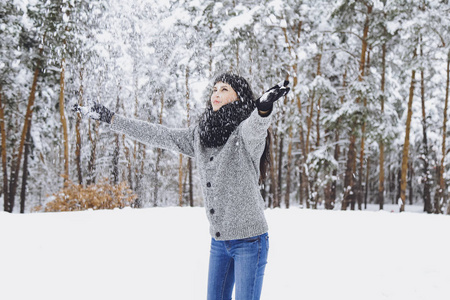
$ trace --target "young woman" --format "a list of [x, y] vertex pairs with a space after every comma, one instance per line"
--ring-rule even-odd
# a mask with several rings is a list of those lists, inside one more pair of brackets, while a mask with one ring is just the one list
[[269, 245], [267, 225], [264, 214], [264, 205], [258, 183], [265, 170], [268, 160], [267, 130], [270, 125], [273, 103], [289, 92], [288, 80], [271, 88], [255, 101], [250, 86], [244, 78], [234, 74], [224, 73], [216, 78], [208, 106], [197, 124], [185, 129], [175, 129], [128, 118], [117, 114], [98, 104], [91, 107], [73, 107], [84, 116], [109, 123], [112, 130], [122, 133], [145, 144], [176, 151], [195, 158], [199, 169], [207, 217], [210, 223], [211, 245], [209, 266], [207, 300], [231, 300], [234, 285], [236, 300], [256, 300], [260, 298]]

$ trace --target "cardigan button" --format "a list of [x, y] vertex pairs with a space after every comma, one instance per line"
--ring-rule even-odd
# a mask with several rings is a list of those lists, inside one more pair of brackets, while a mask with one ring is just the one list
[[216, 234], [215, 234], [217, 238], [220, 237], [220, 232], [216, 232]]
[[210, 209], [210, 214], [214, 214], [215, 212], [215, 210], [214, 209]]
[[210, 161], [213, 161], [214, 157], [211, 156], [210, 159]]
[[211, 183], [210, 182], [206, 182], [208, 183], [206, 184], [208, 188], [211, 187]]

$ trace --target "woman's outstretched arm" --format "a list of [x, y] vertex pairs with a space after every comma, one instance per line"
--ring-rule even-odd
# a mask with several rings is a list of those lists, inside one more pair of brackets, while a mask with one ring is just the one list
[[83, 117], [87, 116], [93, 119], [108, 123], [113, 131], [119, 132], [124, 134], [131, 138], [151, 146], [170, 150], [181, 153], [185, 155], [193, 157], [194, 155], [194, 135], [195, 127], [185, 128], [180, 129], [174, 128], [169, 128], [162, 125], [149, 123], [144, 121], [134, 119], [130, 119], [114, 113], [101, 104], [95, 103], [90, 107], [83, 107], [75, 105], [72, 110], [79, 112]]
[[110, 128], [114, 131], [126, 134], [126, 136], [148, 145], [174, 151], [194, 158], [194, 135], [195, 127], [183, 128], [169, 128], [165, 126], [134, 119], [130, 119], [116, 114], [113, 118]]

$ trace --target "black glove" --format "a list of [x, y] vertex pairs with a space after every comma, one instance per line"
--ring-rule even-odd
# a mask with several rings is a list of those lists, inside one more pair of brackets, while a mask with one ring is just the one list
[[256, 105], [259, 111], [271, 111], [273, 107], [273, 103], [279, 99], [280, 98], [286, 95], [290, 90], [289, 86], [288, 88], [289, 81], [285, 80], [285, 81], [276, 85], [265, 92], [261, 97], [256, 100]]
[[110, 124], [112, 118], [115, 113], [111, 111], [104, 106], [95, 102], [93, 106], [84, 107], [77, 104], [74, 105], [72, 110], [76, 112], [79, 112], [82, 116], [83, 117], [87, 116], [91, 118], [92, 119], [102, 121], [107, 123]]

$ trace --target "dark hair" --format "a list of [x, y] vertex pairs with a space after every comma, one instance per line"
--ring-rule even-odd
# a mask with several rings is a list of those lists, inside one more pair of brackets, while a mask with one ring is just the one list
[[268, 167], [270, 166], [271, 162], [271, 134], [269, 130], [267, 130], [267, 132], [265, 144], [265, 148], [261, 157], [260, 162], [260, 173], [259, 184], [261, 184], [266, 180], [267, 176]]
[[[238, 75], [231, 73], [223, 73], [216, 77], [214, 81], [214, 86], [217, 82], [221, 82], [229, 84], [237, 94], [239, 99], [247, 105], [249, 109], [248, 117], [251, 113], [256, 107], [254, 96], [250, 86], [246, 79]], [[271, 150], [271, 135], [268, 129], [265, 144], [265, 148], [262, 155], [260, 159], [260, 175], [259, 182], [260, 184], [266, 180], [268, 168], [270, 164]], [[211, 105], [210, 100], [208, 105]]]

